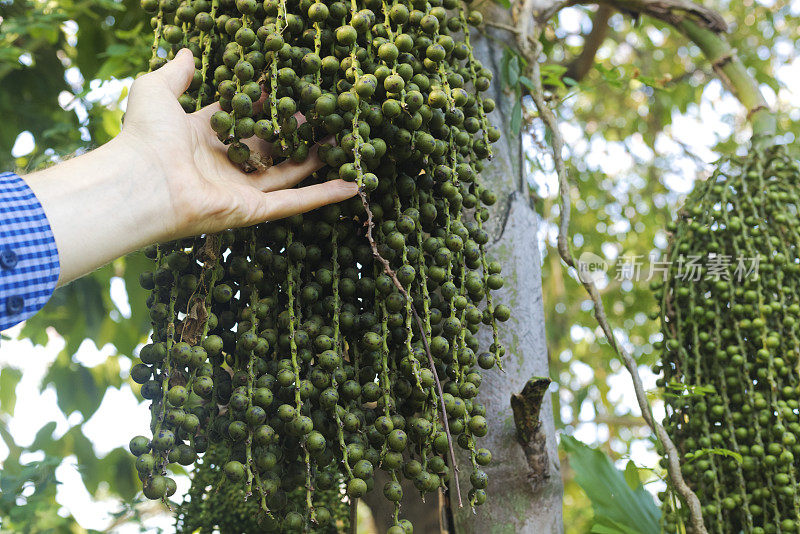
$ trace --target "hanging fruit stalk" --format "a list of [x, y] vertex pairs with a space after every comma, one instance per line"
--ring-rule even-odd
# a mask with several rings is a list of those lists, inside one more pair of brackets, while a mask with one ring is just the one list
[[[705, 527], [714, 532], [795, 532], [798, 524], [798, 495], [784, 488], [795, 483], [797, 475], [793, 458], [800, 450], [791, 451], [799, 425], [791, 426], [794, 413], [787, 413], [783, 371], [775, 367], [772, 352], [782, 348], [778, 361], [797, 359], [799, 353], [791, 310], [769, 318], [770, 300], [788, 306], [783, 296], [776, 297], [774, 283], [763, 278], [777, 276], [777, 284], [792, 284], [792, 266], [787, 274], [773, 262], [796, 262], [796, 231], [780, 222], [792, 213], [799, 169], [782, 148], [775, 145], [776, 119], [754, 80], [729, 44], [718, 32], [684, 16], [674, 25], [700, 48], [725, 86], [744, 106], [754, 135], [746, 157], [729, 156], [718, 162], [716, 171], [689, 196], [677, 221], [667, 228], [672, 233], [668, 256], [671, 265], [665, 282], [652, 282], [660, 305], [664, 355], [655, 370], [664, 374], [657, 383], [664, 389], [668, 414], [663, 424], [679, 449], [682, 475], [701, 501]], [[687, 508], [675, 506], [675, 499], [664, 498], [665, 528], [670, 532], [687, 519]], [[702, 259], [698, 271], [687, 276], [685, 262], [690, 257]], [[745, 272], [747, 262], [761, 263], [754, 277]], [[742, 308], [755, 308], [754, 329]], [[755, 411], [762, 415], [755, 425], [745, 423]], [[777, 320], [777, 333], [760, 324]], [[788, 343], [779, 342], [781, 329], [787, 329]], [[775, 428], [761, 430], [766, 417]], [[766, 461], [766, 470], [754, 467], [760, 461]]]
[[[663, 357], [654, 370], [663, 374], [657, 384], [664, 389], [668, 413], [664, 424], [682, 454], [682, 474], [699, 496], [708, 529], [715, 532], [794, 533], [800, 523], [800, 500], [796, 491], [800, 454], [797, 385], [800, 381], [797, 287], [800, 282], [800, 234], [796, 226], [797, 203], [800, 196], [800, 166], [788, 156], [784, 147], [752, 148], [747, 155], [724, 158], [711, 178], [692, 191], [678, 220], [668, 228], [673, 232], [669, 253], [671, 265], [666, 281], [652, 284], [660, 303]], [[685, 511], [670, 508], [665, 515], [667, 531], [676, 529]], [[687, 267], [688, 258], [696, 258], [695, 266]]]
[[[196, 464], [188, 497], [178, 510], [178, 532], [339, 531], [349, 524], [348, 503], [373, 490], [375, 469], [383, 469], [390, 479], [382, 492], [393, 504], [402, 498], [401, 478], [410, 479], [423, 496], [453, 485], [460, 502], [453, 445], [468, 450], [473, 468], [469, 501], [475, 507], [486, 501], [484, 466], [492, 456], [475, 442], [485, 431], [485, 409], [477, 399], [482, 370], [499, 365], [503, 352], [496, 341], [497, 323], [508, 319], [508, 308], [493, 303], [491, 291], [503, 286], [498, 266], [485, 258], [488, 235], [481, 227], [495, 198], [477, 179], [499, 133], [485, 119], [495, 102], [482, 96], [492, 76], [471, 54], [467, 24], [480, 25], [481, 17], [455, 0], [414, 1], [232, 0], [143, 0], [156, 32], [151, 68], [158, 68], [181, 47], [190, 48], [196, 59], [195, 80], [179, 101], [188, 113], [215, 101], [221, 107], [209, 121], [232, 162], [247, 172], [266, 162], [303, 161], [321, 139], [332, 135], [336, 142], [316, 148], [325, 166], [308, 179], [316, 183], [339, 178], [359, 184], [359, 198], [282, 221], [161, 244], [145, 252], [157, 262], [155, 271], [142, 274], [155, 331], [132, 375], [153, 405], [153, 440], [139, 435], [131, 444], [148, 498], [167, 498], [176, 490], [169, 474], [170, 463]], [[390, 534], [411, 532], [411, 523], [396, 503]], [[495, 342], [481, 350], [477, 335], [484, 324], [493, 331]], [[269, 154], [251, 151], [255, 137], [272, 144]]]

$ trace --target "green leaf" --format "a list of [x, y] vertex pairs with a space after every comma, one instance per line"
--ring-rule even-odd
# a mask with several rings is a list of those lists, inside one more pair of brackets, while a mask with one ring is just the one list
[[637, 487], [641, 485], [638, 468], [632, 460], [629, 460], [626, 466], [624, 473], [625, 479], [631, 489], [635, 491]]
[[496, 3], [505, 8], [510, 8], [511, 6], [510, 0], [494, 0]]
[[[4, 462], [4, 467], [7, 471], [10, 466], [17, 463], [22, 452], [23, 452], [23, 448], [16, 444], [15, 440], [8, 429], [7, 424], [4, 418], [0, 418], [0, 440], [9, 448], [9, 453]], [[0, 476], [0, 485], [2, 482], [4, 476]], [[2, 493], [0, 490], [0, 498], [2, 498]]]
[[636, 534], [659, 534], [660, 530], [659, 524], [660, 512], [653, 498], [638, 481], [632, 489], [630, 479], [613, 465], [611, 461], [602, 451], [592, 448], [569, 436], [563, 434], [560, 443], [569, 456], [569, 463], [575, 472], [575, 479], [592, 502], [595, 524], [607, 529], [593, 532]]
[[744, 459], [740, 453], [728, 449], [720, 448], [705, 448], [694, 451], [691, 451], [686, 454], [686, 457], [689, 462], [696, 460], [705, 455], [716, 455], [734, 458], [740, 465]]
[[62, 449], [59, 454], [64, 457], [74, 453], [77, 460], [77, 466], [87, 490], [93, 494], [97, 491], [100, 483], [109, 478], [104, 479], [99, 459], [96, 456], [92, 443], [82, 432], [82, 425], [78, 425], [69, 429], [65, 434], [60, 441]]
[[574, 394], [575, 398], [573, 406], [576, 413], [580, 413], [583, 403], [587, 398], [591, 388], [591, 385], [587, 385], [582, 387]]
[[542, 82], [545, 86], [561, 88], [566, 87], [562, 79], [563, 74], [567, 71], [566, 67], [558, 64], [547, 64], [541, 66]]
[[534, 91], [535, 89], [533, 82], [528, 77], [524, 76], [520, 76], [519, 79], [519, 84], [525, 87], [530, 91]]
[[603, 518], [592, 525], [590, 532], [592, 534], [639, 534], [639, 531], [607, 518]]
[[508, 77], [507, 82], [509, 86], [513, 88], [518, 84], [520, 75], [520, 58], [515, 52], [510, 58], [508, 66]]
[[109, 109], [103, 111], [101, 115], [102, 119], [102, 127], [104, 131], [104, 137], [106, 138], [101, 141], [104, 142], [111, 139], [121, 132], [121, 124], [123, 113], [123, 111], [118, 109], [108, 110]]
[[506, 46], [503, 50], [503, 55], [501, 59], [500, 74], [505, 86], [518, 93], [520, 77], [526, 63], [524, 59], [513, 49]]
[[0, 372], [0, 412], [13, 416], [16, 402], [16, 387], [22, 376], [22, 371], [11, 367], [4, 367]]
[[509, 71], [509, 63], [514, 53], [508, 46], [503, 49], [503, 54], [501, 60], [500, 68], [500, 72], [501, 78], [508, 87], [509, 85], [508, 81], [510, 76]]
[[623, 75], [618, 68], [614, 68], [610, 69], [604, 66], [600, 63], [595, 63], [594, 67], [601, 75], [604, 81], [615, 88], [621, 88], [623, 85], [622, 79]]
[[689, 385], [670, 382], [665, 385], [665, 389], [671, 391], [666, 391], [661, 394], [665, 397], [679, 397], [684, 396], [688, 397], [701, 396], [716, 393], [716, 391], [713, 385]]
[[56, 390], [58, 405], [67, 417], [74, 411], [79, 411], [87, 421], [99, 407], [107, 387], [120, 387], [122, 382], [117, 358], [110, 358], [94, 367], [88, 368], [72, 360], [67, 351], [61, 351], [42, 381], [42, 389], [52, 384]]
[[[152, 326], [146, 303], [149, 293], [140, 286], [139, 279], [139, 273], [153, 268], [153, 262], [144, 256], [140, 251], [129, 255], [124, 258], [124, 272], [123, 277], [131, 310], [131, 318], [124, 322], [134, 331], [137, 343], [145, 340]], [[125, 354], [132, 355], [133, 351], [133, 346], [125, 348], [117, 345], [120, 351]]]
[[522, 118], [522, 107], [521, 98], [517, 98], [513, 107], [511, 115], [510, 127], [512, 132], [514, 136], [519, 135], [521, 130]]
[[100, 467], [99, 471], [102, 476], [101, 481], [105, 481], [114, 480], [113, 490], [126, 500], [130, 500], [134, 498], [140, 489], [141, 483], [138, 477], [135, 467], [135, 457], [127, 450], [123, 448], [116, 448], [110, 452], [100, 460]]
[[34, 451], [41, 450], [50, 447], [53, 441], [52, 435], [56, 428], [57, 424], [55, 421], [50, 421], [40, 428], [35, 437], [32, 444], [27, 450]]

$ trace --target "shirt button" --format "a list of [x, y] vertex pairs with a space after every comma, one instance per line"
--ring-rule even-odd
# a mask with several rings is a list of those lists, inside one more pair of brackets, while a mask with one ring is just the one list
[[23, 297], [18, 295], [13, 295], [15, 296], [8, 297], [6, 301], [6, 309], [9, 314], [18, 314], [23, 310], [25, 302]]
[[0, 266], [4, 269], [8, 270], [12, 269], [17, 265], [18, 261], [18, 256], [13, 250], [9, 249], [5, 249], [0, 251]]

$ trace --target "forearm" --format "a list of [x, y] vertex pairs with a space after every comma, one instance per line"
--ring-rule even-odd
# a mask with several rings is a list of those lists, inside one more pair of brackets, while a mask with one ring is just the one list
[[98, 268], [120, 256], [167, 237], [172, 229], [169, 193], [164, 188], [163, 181], [153, 179], [157, 170], [149, 166], [148, 159], [134, 152], [121, 136], [88, 153], [47, 169], [23, 177], [39, 199], [50, 224], [57, 246], [61, 267], [58, 285], [63, 285]]

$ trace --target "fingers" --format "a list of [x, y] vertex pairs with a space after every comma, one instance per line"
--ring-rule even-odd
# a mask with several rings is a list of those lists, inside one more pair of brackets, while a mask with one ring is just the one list
[[333, 203], [348, 199], [357, 193], [358, 189], [356, 183], [340, 180], [336, 180], [297, 189], [285, 189], [268, 193], [263, 196], [261, 204], [254, 215], [253, 219], [245, 224], [255, 224], [259, 222], [274, 220], [283, 218], [315, 209]]
[[[223, 165], [221, 173], [224, 178], [239, 183], [257, 188], [264, 192], [270, 192], [294, 186], [316, 171], [325, 166], [318, 154], [319, 146], [323, 144], [334, 144], [334, 137], [329, 137], [310, 147], [308, 157], [302, 162], [295, 162], [288, 159], [263, 171], [246, 174], [232, 164], [228, 165]], [[222, 143], [217, 143], [216, 136], [208, 125], [211, 116], [221, 109], [218, 102], [208, 105], [190, 115], [202, 137], [203, 132], [207, 133], [207, 137], [213, 147], [220, 148], [220, 157], [225, 157]], [[242, 141], [250, 148], [252, 153], [257, 153], [265, 156], [272, 153], [272, 144], [254, 136]], [[298, 115], [301, 120], [305, 123], [305, 117]]]
[[177, 53], [175, 58], [150, 75], [157, 76], [169, 89], [175, 97], [180, 96], [189, 86], [192, 80], [194, 73], [194, 57], [190, 50], [184, 48]]
[[313, 173], [323, 167], [324, 163], [320, 159], [318, 153], [318, 145], [314, 145], [310, 150], [307, 158], [302, 162], [297, 163], [290, 160], [285, 161], [268, 169], [262, 173], [252, 175], [253, 177], [251, 184], [265, 192], [275, 191], [293, 186], [300, 182]]

